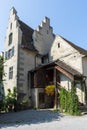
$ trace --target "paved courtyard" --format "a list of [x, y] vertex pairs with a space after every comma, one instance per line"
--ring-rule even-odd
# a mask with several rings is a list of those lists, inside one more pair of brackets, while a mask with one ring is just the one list
[[25, 111], [24, 111], [13, 113], [0, 114], [0, 129], [3, 130], [17, 130], [15, 129], [20, 130], [87, 130], [87, 115], [82, 116], [78, 117], [74, 116], [69, 116], [63, 115], [57, 112], [53, 112], [48, 110], [27, 110]]

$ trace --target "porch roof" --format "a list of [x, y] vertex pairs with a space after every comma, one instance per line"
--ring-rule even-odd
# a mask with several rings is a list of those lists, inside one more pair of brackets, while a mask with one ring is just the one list
[[56, 68], [58, 71], [62, 73], [68, 77], [72, 80], [74, 80], [75, 77], [82, 78], [83, 76], [81, 73], [74, 69], [73, 68], [62, 61], [58, 60], [52, 62], [45, 64], [44, 64], [38, 67], [34, 70], [32, 71], [38, 71], [40, 69], [47, 68], [48, 69], [52, 68]]
[[82, 74], [76, 70], [74, 69], [73, 68], [62, 61], [59, 60], [54, 63], [56, 64], [60, 67], [74, 76], [76, 75], [81, 76], [82, 76]]
[[75, 78], [80, 78], [81, 79], [83, 77], [81, 73], [71, 67], [63, 62], [59, 60], [54, 63], [57, 65], [55, 68], [62, 73], [68, 77], [72, 80], [77, 79]]

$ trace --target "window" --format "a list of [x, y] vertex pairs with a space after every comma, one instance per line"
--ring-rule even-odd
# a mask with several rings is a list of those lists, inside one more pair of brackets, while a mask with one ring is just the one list
[[5, 52], [5, 60], [10, 59], [13, 55], [14, 57], [14, 45], [11, 50], [10, 48], [9, 50]]
[[8, 58], [10, 58], [12, 54], [11, 53], [11, 48], [8, 52]]
[[14, 34], [10, 33], [9, 38], [9, 44], [8, 44], [9, 46], [12, 42], [12, 39], [13, 35]]
[[10, 29], [12, 29], [12, 22], [10, 25]]
[[13, 46], [11, 52], [12, 50], [12, 56], [14, 56], [14, 48]]
[[44, 64], [44, 57], [42, 57], [41, 62], [42, 60], [42, 64]]
[[9, 79], [12, 79], [13, 77], [13, 66], [9, 68]]
[[32, 75], [30, 75], [31, 81], [31, 88], [35, 87], [34, 86], [34, 72], [29, 73]]
[[60, 48], [60, 43], [58, 43], [58, 48]]
[[41, 58], [41, 60], [42, 64], [50, 62], [49, 61], [48, 54], [47, 54], [45, 55]]
[[9, 59], [8, 58], [8, 52], [5, 52], [5, 60]]

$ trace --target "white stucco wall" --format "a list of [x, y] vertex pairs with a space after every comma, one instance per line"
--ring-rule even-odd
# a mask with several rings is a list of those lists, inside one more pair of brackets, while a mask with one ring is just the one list
[[39, 106], [39, 93], [44, 93], [44, 89], [42, 88], [33, 88], [35, 89], [31, 89], [32, 96], [31, 100], [32, 98], [32, 103], [35, 108], [38, 108]]
[[60, 74], [60, 81], [61, 87], [64, 87], [67, 91], [70, 90], [71, 90], [71, 80], [67, 77], [61, 73]]
[[39, 52], [39, 54], [43, 54], [41, 55], [47, 54], [50, 50], [52, 43], [54, 39], [53, 30], [51, 26], [50, 25], [50, 21], [46, 16], [39, 27], [38, 25], [38, 28], [35, 30], [33, 35], [34, 45]]
[[86, 87], [87, 85], [87, 56], [86, 56], [82, 58], [82, 65], [83, 71], [83, 75], [86, 76]]
[[[76, 89], [76, 93], [78, 97], [79, 102], [85, 104], [85, 90], [84, 86], [82, 86], [81, 87], [81, 82], [77, 82], [79, 83], [76, 83], [75, 87]], [[60, 73], [60, 77], [61, 83], [60, 81], [61, 87], [64, 87], [67, 91], [71, 90], [71, 83], [72, 81], [67, 77]], [[83, 91], [82, 92], [82, 87], [83, 87]]]
[[[4, 84], [5, 94], [7, 94], [7, 90], [9, 87], [12, 91], [13, 89], [13, 87], [17, 85], [17, 64], [18, 50], [18, 24], [17, 20], [18, 18], [14, 9], [11, 9], [10, 16], [8, 24], [7, 33], [6, 34], [4, 46], [4, 50], [5, 52], [11, 49], [12, 49], [13, 45], [14, 47], [14, 56], [9, 59], [5, 61], [4, 65], [4, 69], [5, 75], [3, 79], [4, 79]], [[9, 67], [10, 67], [13, 66], [13, 78], [11, 79], [9, 79]], [[9, 42], [9, 34], [12, 33], [13, 33], [12, 43], [9, 45], [8, 46]], [[12, 22], [12, 28], [10, 28], [11, 24]]]
[[35, 69], [35, 53], [30, 51], [26, 50], [20, 48], [19, 51], [19, 63], [18, 68], [19, 78], [18, 82], [19, 86], [19, 91], [20, 91], [26, 94], [26, 96], [30, 97], [29, 96], [29, 92], [28, 79], [28, 71]]
[[[4, 68], [4, 72], [5, 70], [6, 76], [4, 78], [5, 81], [4, 82], [5, 93], [7, 94], [7, 90], [9, 87], [12, 91], [13, 89], [13, 87], [16, 86], [18, 90], [18, 92], [23, 93], [25, 93], [28, 98], [29, 96], [28, 79], [28, 71], [34, 69], [35, 69], [35, 55], [37, 54], [31, 51], [27, 50], [21, 48], [22, 38], [22, 32], [20, 28], [20, 25], [17, 20], [18, 20], [18, 18], [15, 10], [13, 9], [11, 9], [10, 16], [9, 20], [8, 25], [5, 41], [5, 46], [4, 48], [5, 52], [12, 48], [14, 45], [14, 56], [9, 59], [5, 61]], [[9, 67], [10, 67], [13, 66], [13, 78], [11, 79], [9, 79]], [[13, 33], [13, 37], [12, 42], [9, 46], [8, 44], [9, 40], [9, 34], [12, 33]], [[11, 24], [12, 22], [12, 29], [10, 28]], [[38, 64], [38, 59], [37, 62]]]
[[[59, 36], [57, 35], [55, 38], [55, 39], [52, 45], [51, 49], [49, 53], [49, 60], [52, 61], [59, 59], [62, 61], [63, 61], [67, 64], [71, 66], [71, 67], [75, 69], [81, 73], [82, 73], [82, 55], [70, 45]], [[58, 43], [60, 43], [60, 47], [58, 49]]]
[[[76, 85], [76, 93], [80, 102], [81, 103], [85, 104], [86, 103], [85, 100], [85, 87], [84, 86], [81, 86], [82, 85], [78, 82]], [[82, 88], [82, 87], [83, 87], [83, 91]]]

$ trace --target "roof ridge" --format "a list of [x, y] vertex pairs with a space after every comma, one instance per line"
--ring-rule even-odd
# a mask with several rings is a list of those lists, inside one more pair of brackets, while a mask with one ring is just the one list
[[23, 24], [28, 28], [32, 30], [35, 30], [33, 28], [28, 25], [24, 22], [20, 20], [18, 20], [19, 24], [21, 22]]
[[74, 48], [80, 52], [81, 54], [86, 55], [87, 55], [87, 50], [83, 49], [85, 48], [80, 47], [77, 45], [76, 45], [72, 42], [63, 37], [59, 35], [63, 40], [67, 42]]

